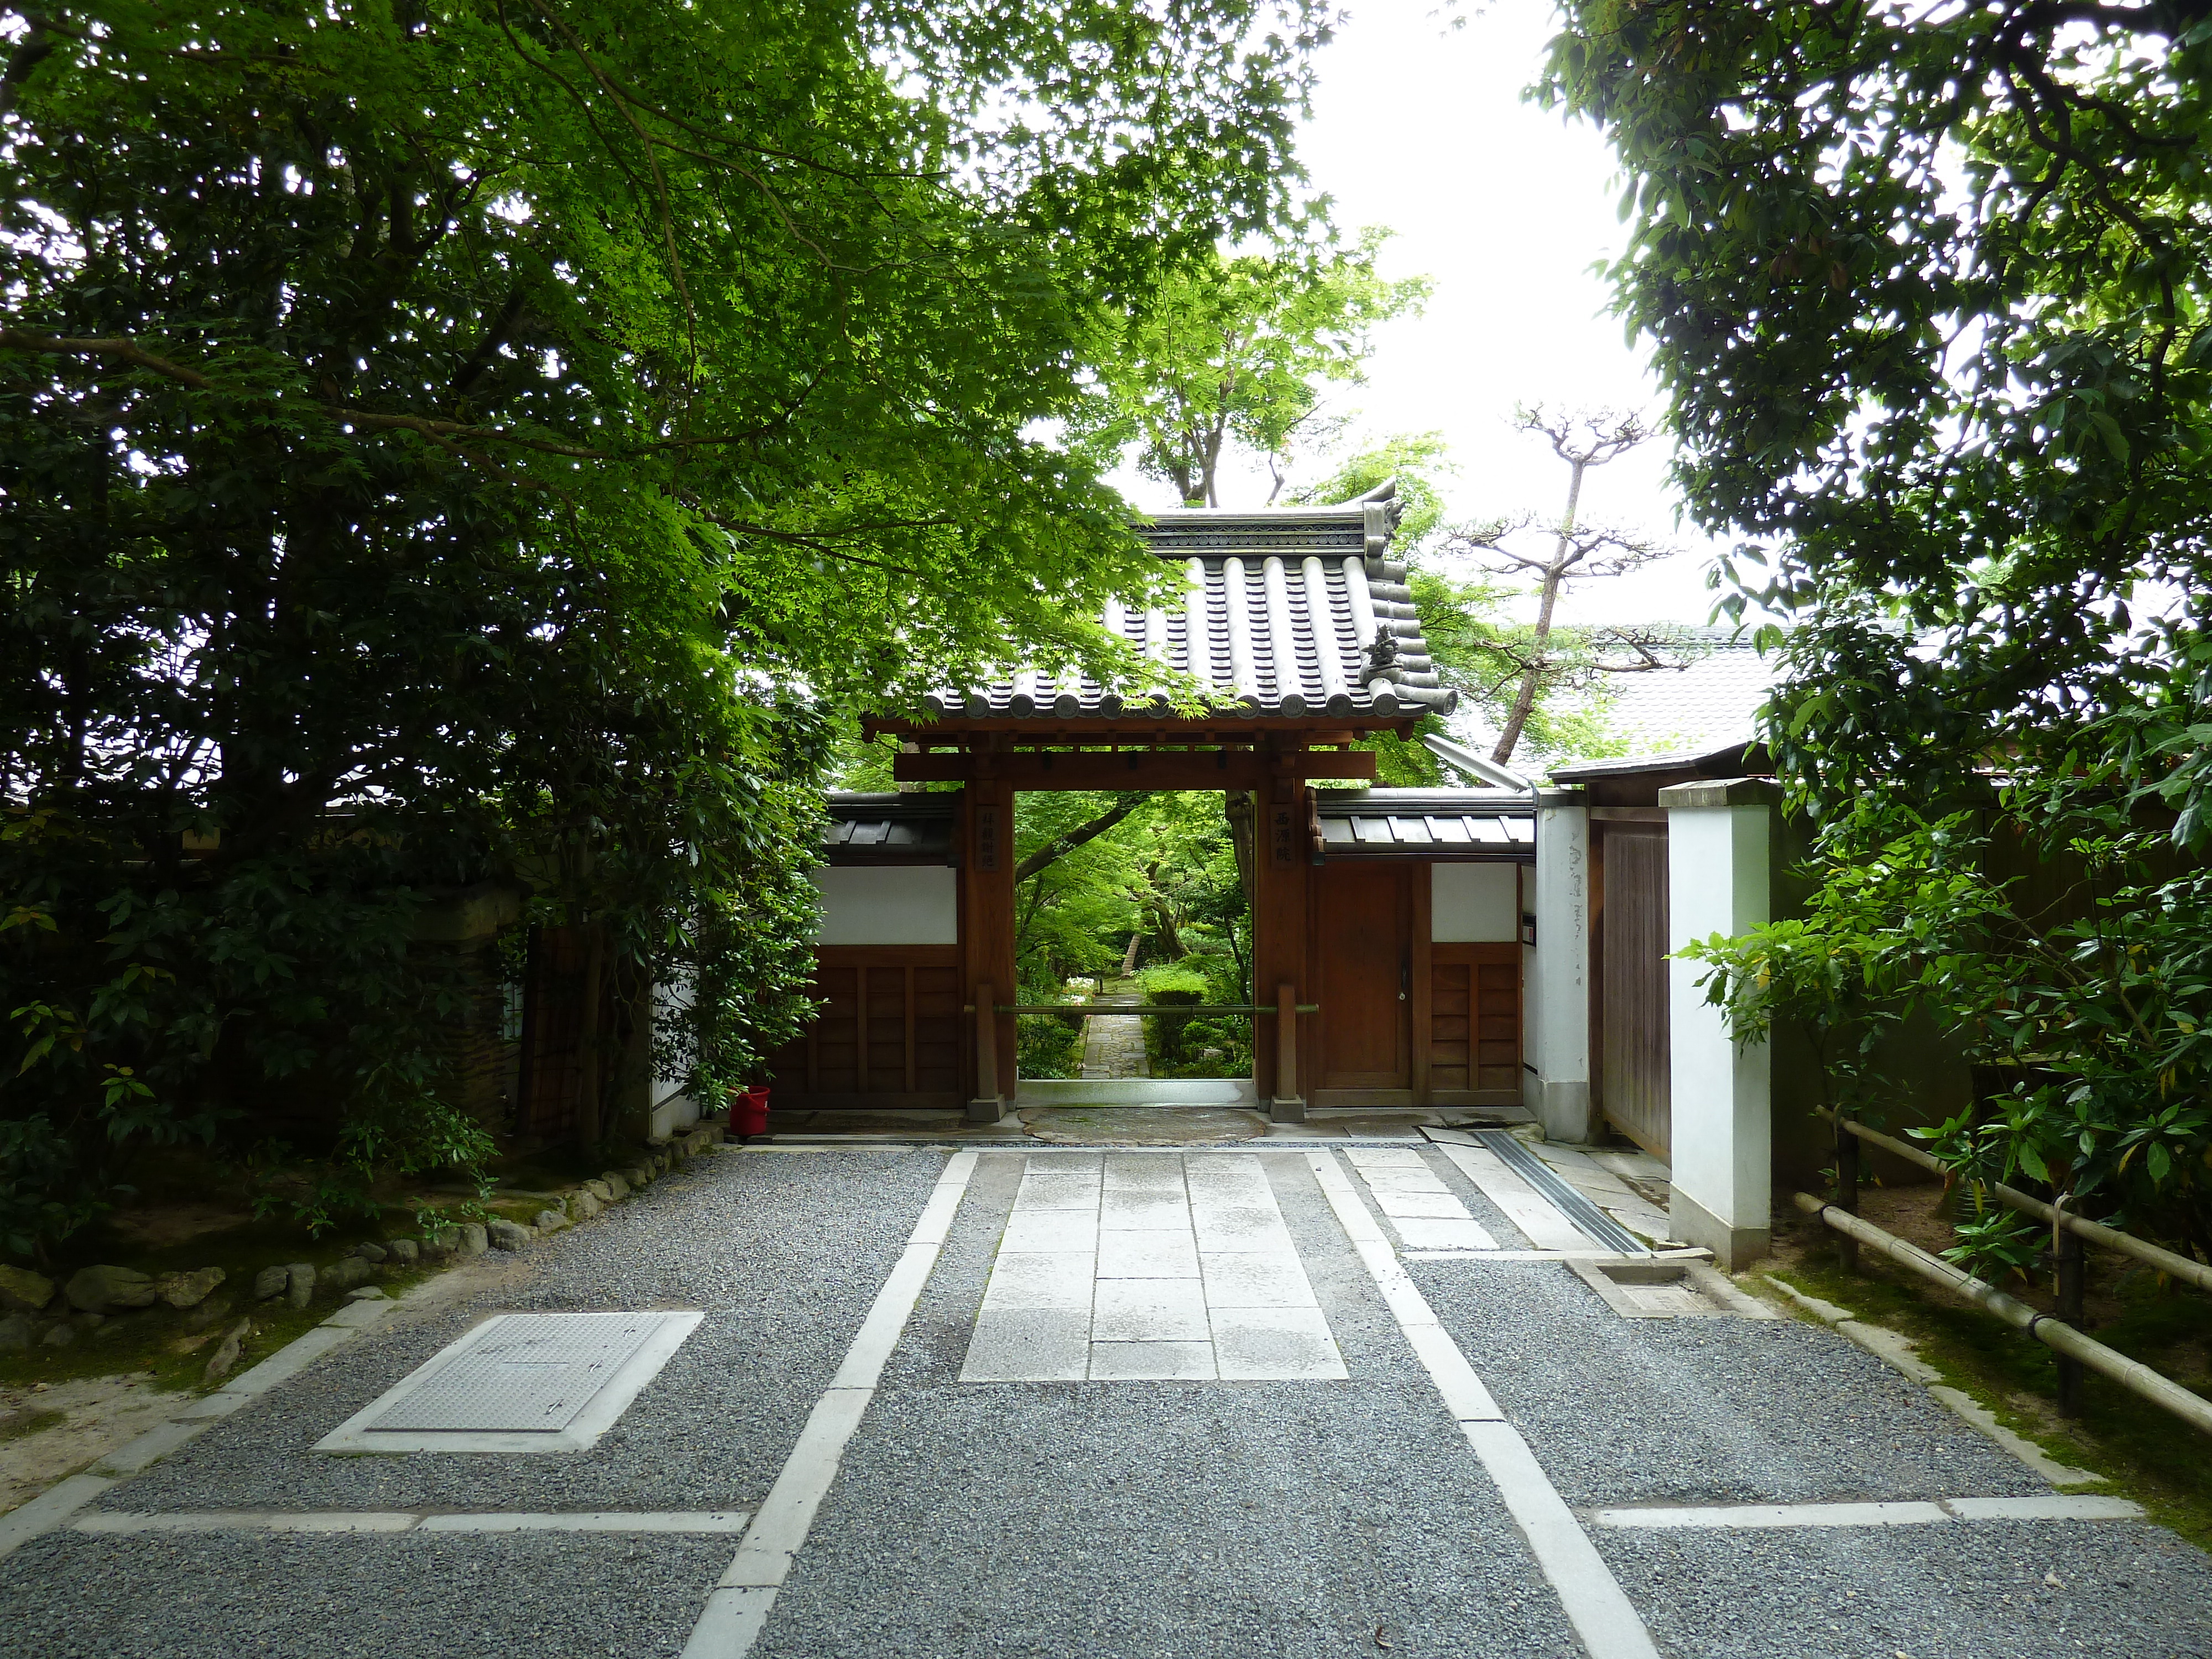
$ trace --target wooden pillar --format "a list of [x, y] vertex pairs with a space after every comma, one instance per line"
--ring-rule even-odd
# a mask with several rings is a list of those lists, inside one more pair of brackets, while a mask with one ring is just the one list
[[[1257, 810], [1253, 928], [1255, 1002], [1276, 1003], [1282, 987], [1291, 988], [1290, 1003], [1312, 1001], [1307, 992], [1310, 859], [1308, 789], [1282, 757], [1275, 760], [1260, 789]], [[1312, 1075], [1316, 1017], [1256, 1016], [1253, 1047], [1257, 1091], [1262, 1108], [1279, 1121], [1302, 1121], [1305, 1109], [1298, 1077]], [[1279, 1058], [1285, 1041], [1295, 1043], [1293, 1076], [1283, 1079]]]
[[[975, 1081], [967, 1115], [970, 1122], [994, 1122], [1004, 1114], [1015, 1088], [1017, 1057], [1016, 1017], [990, 1014], [988, 1005], [1015, 1000], [1013, 791], [1011, 785], [996, 778], [981, 777], [965, 786], [962, 938], [964, 986], [977, 1007], [969, 1073]], [[996, 1036], [994, 1044], [984, 1042], [986, 1031]]]
[[[1415, 1103], [1425, 1108], [1433, 1103], [1431, 1070], [1433, 1025], [1431, 986], [1431, 946], [1434, 865], [1419, 861], [1411, 866], [1410, 968], [1410, 1082]], [[1476, 1057], [1470, 1049], [1470, 1066]], [[1477, 1040], [1471, 1028], [1470, 1042]]]

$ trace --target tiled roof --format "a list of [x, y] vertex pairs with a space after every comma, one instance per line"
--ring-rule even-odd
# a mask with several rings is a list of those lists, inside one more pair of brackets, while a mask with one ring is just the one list
[[912, 864], [951, 862], [955, 849], [954, 815], [958, 797], [951, 793], [921, 792], [889, 793], [836, 793], [827, 798], [830, 822], [823, 836], [825, 855], [830, 864]]
[[1657, 773], [1685, 772], [1705, 777], [1730, 777], [1763, 773], [1771, 766], [1763, 745], [1739, 741], [1706, 749], [1580, 762], [1550, 769], [1548, 775], [1554, 781], [1580, 783], [1599, 779]]
[[1608, 677], [1608, 687], [1616, 696], [1607, 714], [1607, 723], [1622, 732], [1638, 750], [1707, 750], [1752, 738], [1754, 715], [1781, 672], [1778, 656], [1760, 656], [1747, 636], [1738, 638], [1732, 629], [1685, 628], [1666, 631], [1689, 648], [1691, 659], [1685, 668]]
[[1324, 848], [1329, 854], [1421, 850], [1509, 855], [1534, 854], [1533, 811], [1528, 797], [1503, 791], [1370, 789], [1316, 792], [1316, 805]]
[[[1218, 708], [1285, 717], [1327, 714], [1394, 717], [1452, 709], [1457, 693], [1440, 687], [1418, 623], [1403, 562], [1389, 557], [1389, 539], [1401, 509], [1387, 485], [1370, 496], [1339, 505], [1246, 511], [1195, 509], [1164, 513], [1139, 530], [1159, 558], [1181, 564], [1186, 577], [1182, 603], [1135, 611], [1109, 601], [1102, 623], [1149, 657], [1203, 682]], [[1026, 667], [1009, 678], [975, 689], [939, 692], [925, 700], [935, 714], [989, 717], [1110, 718], [1154, 702], [1150, 688], [1108, 687], [1072, 672], [1058, 677]]]

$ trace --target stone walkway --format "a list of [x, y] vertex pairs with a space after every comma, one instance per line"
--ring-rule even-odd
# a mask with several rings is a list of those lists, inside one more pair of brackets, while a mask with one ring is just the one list
[[[197, 1659], [240, 1654], [416, 1659], [495, 1650], [647, 1659], [1028, 1659], [1467, 1655], [1498, 1659], [2010, 1659], [2058, 1654], [2150, 1659], [2212, 1653], [2212, 1559], [2093, 1492], [2060, 1491], [1836, 1332], [1734, 1296], [1688, 1317], [1628, 1317], [1587, 1278], [1591, 1252], [1547, 1247], [1515, 1219], [1524, 1201], [1468, 1149], [1387, 1138], [1177, 1151], [1007, 1146], [732, 1150], [693, 1162], [624, 1206], [517, 1256], [481, 1258], [421, 1288], [390, 1316], [0, 1558], [0, 1650], [27, 1659]], [[558, 1343], [513, 1352], [530, 1386], [483, 1394], [410, 1379], [462, 1337], [496, 1355], [495, 1315], [698, 1313], [657, 1324], [676, 1344], [604, 1350], [604, 1370], [562, 1386]], [[379, 1421], [530, 1437], [543, 1450], [318, 1451], [340, 1425], [374, 1446]], [[593, 1401], [635, 1391], [602, 1429]], [[513, 1426], [521, 1398], [545, 1421]], [[1449, 1248], [1419, 1224], [1453, 1223]]]
[[[1085, 1018], [1083, 1056], [1079, 1076], [1085, 1079], [1144, 1078], [1150, 1075], [1141, 1015], [1091, 1014]], [[1133, 995], [1115, 995], [1098, 998], [1099, 1006], [1133, 1006], [1139, 999]]]

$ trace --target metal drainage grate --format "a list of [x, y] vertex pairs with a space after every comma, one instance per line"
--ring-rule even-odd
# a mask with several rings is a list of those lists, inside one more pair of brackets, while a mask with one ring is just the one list
[[697, 1312], [499, 1315], [446, 1348], [317, 1444], [318, 1450], [384, 1451], [441, 1450], [562, 1451], [589, 1447], [616, 1420], [704, 1317]]
[[1562, 1213], [1577, 1230], [1609, 1250], [1628, 1255], [1650, 1255], [1650, 1247], [1561, 1176], [1512, 1133], [1499, 1130], [1471, 1130], [1472, 1137], [1501, 1160], [1507, 1167]]

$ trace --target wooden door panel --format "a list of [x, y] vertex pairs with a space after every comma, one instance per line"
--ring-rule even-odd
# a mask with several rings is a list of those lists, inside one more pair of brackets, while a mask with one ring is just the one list
[[1459, 1091], [1469, 1088], [1470, 1043], [1473, 1029], [1473, 968], [1466, 962], [1441, 960], [1432, 950], [1431, 980], [1430, 1079], [1431, 1091]]
[[1656, 1157], [1668, 1158], [1671, 1146], [1671, 1090], [1668, 1025], [1668, 861], [1664, 827], [1609, 823], [1601, 826], [1602, 896], [1597, 930], [1600, 1041], [1599, 1097], [1604, 1116]]
[[820, 1007], [806, 1031], [775, 1057], [772, 1068], [778, 1104], [793, 1108], [955, 1104], [960, 1101], [963, 990], [955, 946], [821, 946], [810, 994]]
[[919, 966], [914, 968], [915, 1061], [914, 1090], [924, 1092], [951, 1092], [958, 1090], [962, 1006], [957, 968]]
[[1407, 1089], [1411, 1083], [1407, 991], [1409, 984], [1410, 864], [1327, 865], [1316, 872], [1317, 910], [1315, 947], [1318, 958], [1320, 1054], [1315, 1086], [1323, 1089]]
[[860, 980], [855, 966], [824, 964], [818, 971], [813, 994], [823, 1006], [817, 1015], [812, 1030], [813, 1062], [809, 1092], [858, 1092], [861, 1087], [860, 1054]]
[[1522, 1061], [1521, 946], [1512, 943], [1446, 943], [1431, 946], [1430, 1080], [1436, 1096], [1471, 1092], [1480, 1103], [1510, 1104], [1520, 1097]]
[[867, 1035], [866, 1091], [872, 1093], [902, 1092], [908, 1087], [908, 971], [903, 965], [872, 965], [864, 969], [869, 1000], [866, 1014]]

